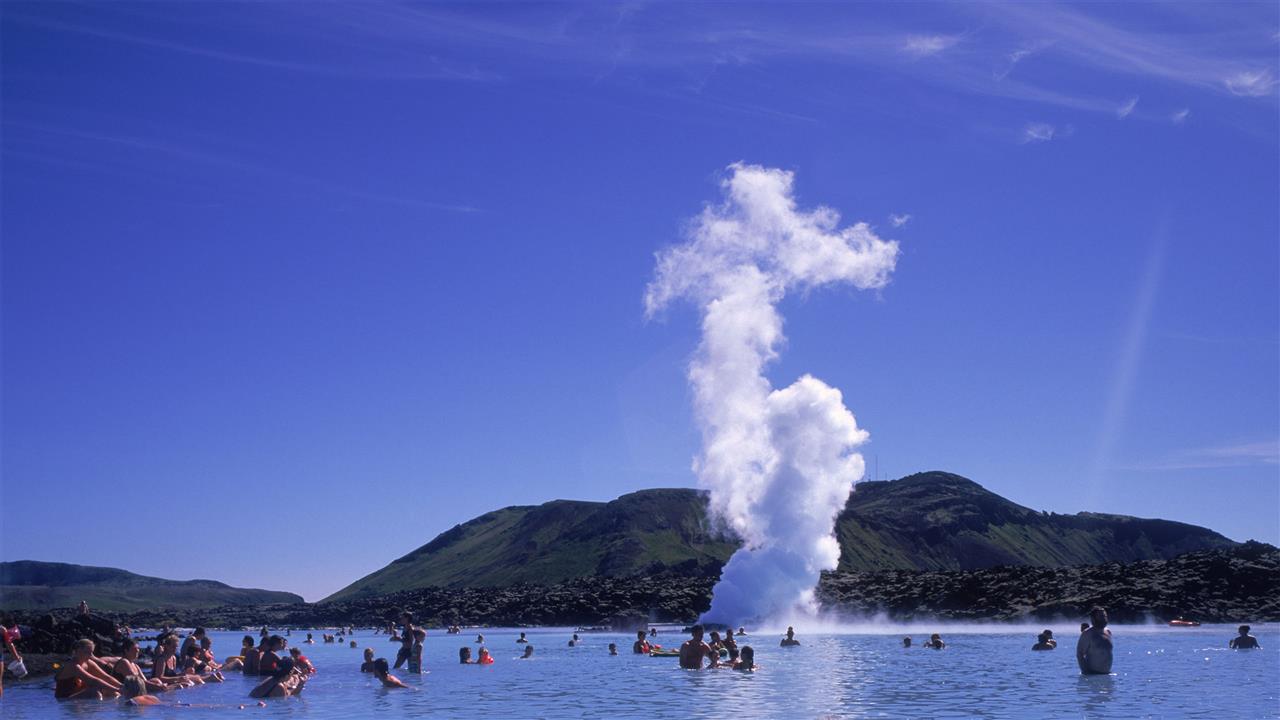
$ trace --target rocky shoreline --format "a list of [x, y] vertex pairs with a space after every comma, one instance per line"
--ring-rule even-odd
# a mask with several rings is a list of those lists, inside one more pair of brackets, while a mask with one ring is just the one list
[[[981, 620], [1003, 622], [1083, 617], [1093, 604], [1106, 606], [1115, 622], [1160, 621], [1182, 616], [1203, 622], [1280, 622], [1280, 548], [1252, 541], [1233, 549], [1193, 552], [1173, 559], [1059, 568], [1010, 566], [971, 571], [891, 571], [824, 574], [816, 592], [826, 611], [852, 617], [882, 616], [894, 620]], [[547, 586], [524, 584], [495, 588], [430, 588], [338, 602], [231, 606], [210, 609], [158, 610], [79, 617], [69, 608], [45, 613], [8, 612], [8, 620], [34, 628], [32, 639], [25, 638], [19, 649], [34, 653], [67, 653], [76, 637], [91, 637], [108, 653], [121, 636], [121, 627], [207, 626], [225, 628], [355, 626], [380, 626], [407, 608], [426, 626], [612, 626], [620, 629], [647, 622], [687, 623], [709, 608], [715, 577], [663, 576], [585, 578]]]

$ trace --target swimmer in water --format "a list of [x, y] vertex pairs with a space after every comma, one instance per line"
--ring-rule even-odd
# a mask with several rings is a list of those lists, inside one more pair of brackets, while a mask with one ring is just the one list
[[365, 648], [363, 655], [364, 659], [360, 669], [361, 673], [366, 673], [373, 672], [374, 668], [374, 652], [372, 648]]
[[652, 648], [650, 644], [646, 641], [645, 636], [646, 635], [644, 630], [637, 630], [637, 638], [633, 645], [633, 654], [648, 654]]
[[257, 698], [280, 698], [300, 694], [304, 688], [306, 680], [296, 669], [292, 657], [286, 657], [277, 663], [274, 670], [268, 678], [251, 690], [250, 697]]
[[703, 668], [702, 662], [704, 657], [710, 658], [712, 668], [718, 664], [718, 653], [713, 652], [709, 646], [703, 641], [704, 627], [699, 623], [690, 628], [691, 639], [684, 642], [679, 650], [679, 663], [681, 668], [698, 670]]
[[609, 643], [608, 647], [610, 656], [614, 656], [618, 655], [617, 645], [614, 643]]
[[780, 643], [780, 647], [788, 647], [799, 646], [800, 642], [794, 638], [795, 632], [793, 627], [789, 626], [786, 631], [786, 635]]
[[531, 644], [527, 644], [524, 650], [524, 654], [519, 659], [528, 659], [532, 657], [534, 653], [534, 646]]
[[924, 646], [937, 650], [945, 649], [945, 644], [939, 634], [935, 633], [931, 635], [931, 636], [929, 641]]
[[460, 664], [473, 664], [471, 647], [464, 646], [459, 649], [459, 660]]
[[1253, 636], [1249, 634], [1251, 629], [1250, 625], [1241, 625], [1238, 629], [1238, 636], [1229, 640], [1229, 648], [1242, 650], [1245, 649], [1261, 649], [1257, 639]]
[[1078, 664], [1082, 674], [1110, 674], [1113, 660], [1113, 644], [1111, 632], [1107, 629], [1108, 619], [1105, 609], [1096, 605], [1090, 610], [1091, 627], [1080, 635], [1076, 651]]
[[1035, 643], [1032, 648], [1033, 651], [1044, 651], [1056, 649], [1057, 643], [1053, 636], [1051, 629], [1046, 629], [1038, 636], [1036, 644]]
[[373, 675], [387, 688], [408, 688], [399, 678], [389, 673], [389, 666], [387, 662], [384, 658], [378, 658], [374, 663]]
[[518, 639], [514, 642], [523, 644], [528, 642], [525, 632], [521, 632]]
[[903, 648], [911, 648], [912, 644], [912, 639], [909, 637], [904, 637], [902, 641]]
[[738, 661], [735, 665], [733, 669], [744, 672], [753, 672], [759, 668], [754, 663], [754, 649], [748, 645], [744, 645], [740, 651], [740, 656]]
[[481, 647], [479, 650], [478, 658], [475, 664], [480, 665], [489, 665], [494, 663], [494, 659], [486, 647]]
[[475, 643], [480, 644], [484, 644], [485, 642], [484, 636], [482, 634], [478, 634]]

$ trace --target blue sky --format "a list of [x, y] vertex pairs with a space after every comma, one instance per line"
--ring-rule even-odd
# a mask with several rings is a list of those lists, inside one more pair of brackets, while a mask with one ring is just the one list
[[884, 478], [935, 468], [961, 473], [1026, 506], [1062, 512], [1092, 510], [1185, 520], [1240, 538], [1280, 542], [1280, 255], [1277, 90], [1280, 14], [1275, 4], [757, 4], [423, 5], [271, 3], [13, 3], [3, 4], [3, 556], [116, 566], [147, 574], [292, 590], [316, 600], [482, 511], [561, 498], [605, 500], [641, 487], [691, 486], [698, 442], [684, 369], [698, 341], [697, 310], [684, 305], [646, 321], [642, 301], [657, 251], [680, 241], [687, 222], [718, 197], [727, 166], [739, 160], [794, 171], [801, 206], [825, 205], [901, 244], [893, 281], [881, 291], [821, 290], [782, 302], [788, 343], [769, 375], [781, 387], [807, 371], [839, 389], [871, 439], [861, 450]]

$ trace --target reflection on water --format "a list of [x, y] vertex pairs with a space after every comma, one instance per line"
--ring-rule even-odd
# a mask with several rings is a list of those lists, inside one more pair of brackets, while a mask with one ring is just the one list
[[[255, 681], [230, 672], [227, 682], [168, 694], [163, 700], [216, 707], [121, 708], [116, 702], [58, 703], [52, 700], [51, 680], [6, 685], [0, 713], [4, 719], [83, 718], [90, 720], [125, 717], [205, 719], [239, 712], [238, 705], [248, 704], [245, 717], [327, 720], [374, 715], [446, 718], [473, 717], [763, 718], [962, 717], [999, 718], [1280, 717], [1280, 633], [1275, 625], [1255, 629], [1264, 650], [1235, 652], [1224, 648], [1235, 628], [1116, 628], [1115, 675], [1080, 677], [1074, 659], [1073, 627], [1054, 628], [1063, 646], [1052, 652], [1030, 652], [1035, 632], [942, 632], [949, 646], [940, 652], [917, 646], [926, 636], [914, 633], [917, 647], [902, 649], [901, 634], [804, 634], [800, 648], [779, 648], [776, 635], [751, 636], [738, 643], [753, 645], [761, 672], [681, 671], [675, 659], [630, 655], [630, 638], [622, 635], [585, 635], [580, 647], [567, 648], [568, 630], [528, 630], [536, 649], [534, 659], [520, 660], [515, 631], [484, 630], [497, 663], [486, 667], [458, 665], [457, 648], [475, 639], [432, 632], [426, 644], [424, 675], [399, 674], [413, 689], [388, 691], [358, 671], [364, 646], [373, 647], [379, 656], [394, 658], [396, 645], [368, 632], [357, 633], [358, 650], [330, 643], [301, 647], [320, 669], [301, 698], [272, 701], [262, 710], [246, 697]], [[238, 645], [242, 633], [214, 633], [216, 655], [225, 655]], [[617, 642], [625, 654], [608, 656], [607, 643]], [[675, 646], [682, 638], [664, 634], [658, 641]]]

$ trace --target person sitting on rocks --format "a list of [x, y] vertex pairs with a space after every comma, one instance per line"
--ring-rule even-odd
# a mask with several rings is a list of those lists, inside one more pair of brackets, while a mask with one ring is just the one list
[[1037, 641], [1032, 648], [1033, 651], [1044, 651], [1056, 649], [1057, 643], [1053, 636], [1051, 629], [1046, 629], [1038, 636]]
[[633, 654], [648, 654], [652, 648], [645, 638], [645, 630], [638, 630], [636, 634], [637, 638], [633, 645]]
[[791, 647], [798, 646], [802, 643], [795, 639], [795, 632], [793, 627], [789, 626], [786, 632], [786, 636], [781, 640], [780, 645], [782, 647]]
[[365, 648], [363, 655], [364, 660], [359, 670], [363, 673], [373, 672], [374, 666], [374, 652], [372, 648]]
[[405, 688], [409, 687], [397, 677], [389, 673], [389, 666], [387, 662], [384, 658], [378, 658], [374, 663], [373, 675], [382, 683], [383, 687], [390, 688]]
[[925, 647], [937, 650], [945, 649], [945, 645], [939, 633], [933, 633], [931, 636], [929, 641], [925, 643]]
[[1257, 639], [1253, 636], [1249, 634], [1251, 629], [1250, 625], [1241, 625], [1238, 629], [1238, 636], [1229, 640], [1229, 648], [1234, 649], [1261, 649]]
[[1105, 609], [1096, 605], [1090, 610], [1091, 627], [1080, 635], [1076, 650], [1078, 664], [1082, 674], [1110, 674], [1113, 661], [1113, 645], [1111, 631], [1107, 629], [1108, 619]]
[[92, 661], [95, 645], [90, 639], [80, 639], [74, 644], [71, 660], [60, 668], [55, 676], [54, 697], [58, 699], [100, 699], [118, 696], [122, 688], [120, 683], [102, 670]]
[[679, 650], [679, 664], [681, 668], [698, 670], [703, 668], [702, 661], [704, 657], [711, 659], [711, 667], [718, 665], [718, 653], [713, 652], [703, 640], [704, 628], [701, 624], [696, 624], [690, 628], [691, 639], [684, 642]]

